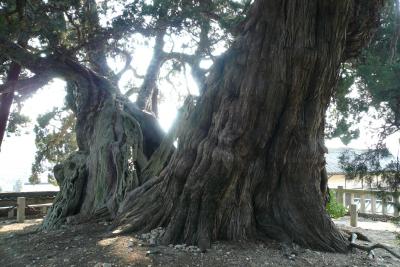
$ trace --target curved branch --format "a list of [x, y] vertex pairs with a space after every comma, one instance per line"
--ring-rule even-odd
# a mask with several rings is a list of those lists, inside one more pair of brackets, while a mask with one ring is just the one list
[[101, 76], [72, 59], [67, 57], [63, 51], [56, 51], [55, 55], [44, 58], [31, 53], [19, 45], [12, 42], [0, 35], [0, 49], [7, 57], [24, 67], [37, 74], [46, 75], [53, 78], [60, 77], [74, 80], [78, 82], [88, 82], [90, 83], [96, 80], [100, 81], [108, 85], [103, 88], [115, 88], [107, 79]]
[[50, 69], [55, 64], [48, 59], [37, 56], [30, 53], [25, 49], [21, 46], [17, 44], [12, 42], [3, 36], [0, 35], [0, 48], [3, 54], [5, 55], [13, 61], [35, 73], [40, 73], [46, 71]]
[[129, 69], [132, 69], [130, 65], [132, 61], [132, 57], [130, 53], [124, 50], [120, 50], [119, 52], [125, 56], [125, 64], [121, 71], [119, 71], [116, 75], [116, 79], [119, 80], [120, 80], [121, 76]]

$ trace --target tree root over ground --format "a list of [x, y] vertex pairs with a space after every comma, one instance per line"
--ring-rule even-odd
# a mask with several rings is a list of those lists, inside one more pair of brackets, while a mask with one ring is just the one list
[[380, 248], [385, 250], [391, 254], [395, 257], [399, 259], [400, 259], [400, 255], [398, 254], [388, 247], [380, 243], [374, 244], [370, 246], [365, 246], [357, 244], [355, 242], [357, 238], [357, 234], [356, 233], [352, 233], [351, 236], [350, 248], [356, 248], [360, 250], [368, 252], [368, 254], [372, 256], [373, 257], [375, 257], [373, 250], [377, 248]]

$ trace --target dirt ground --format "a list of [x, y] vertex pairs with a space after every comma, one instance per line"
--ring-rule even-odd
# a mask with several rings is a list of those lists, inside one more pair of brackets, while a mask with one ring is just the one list
[[[230, 242], [217, 242], [205, 253], [200, 253], [195, 247], [175, 246], [163, 246], [154, 244], [154, 240], [141, 239], [134, 235], [111, 237], [107, 234], [107, 222], [67, 227], [61, 230], [44, 233], [37, 233], [33, 232], [41, 222], [41, 219], [28, 219], [25, 223], [19, 224], [12, 220], [0, 220], [0, 266], [93, 266], [97, 267], [126, 266], [260, 266], [400, 266], [400, 262], [385, 251], [377, 249], [375, 253], [376, 257], [372, 260], [365, 252], [357, 251], [343, 255], [343, 254], [324, 253], [296, 247], [290, 254], [277, 243], [272, 241], [267, 244], [243, 242], [234, 243]], [[394, 232], [389, 231], [356, 229], [372, 238], [372, 242], [384, 242], [393, 247], [396, 252], [400, 253], [400, 248]], [[369, 244], [364, 241], [359, 244]]]

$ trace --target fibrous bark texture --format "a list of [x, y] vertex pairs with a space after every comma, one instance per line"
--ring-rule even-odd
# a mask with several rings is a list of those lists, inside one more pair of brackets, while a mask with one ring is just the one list
[[57, 197], [43, 224], [43, 229], [53, 229], [66, 222], [79, 222], [92, 219], [112, 218], [118, 210], [119, 205], [125, 197], [126, 193], [142, 184], [140, 172], [147, 166], [147, 160], [160, 145], [163, 135], [162, 131], [153, 116], [142, 111], [126, 99], [119, 95], [108, 81], [95, 75], [95, 74], [76, 65], [77, 71], [73, 82], [69, 82], [67, 101], [77, 118], [76, 126], [77, 142], [80, 150], [71, 156], [67, 161], [55, 168], [55, 175], [60, 185], [60, 193]]
[[216, 63], [205, 85], [205, 91], [189, 116], [186, 128], [178, 138], [178, 147], [167, 166], [158, 177], [151, 178], [142, 186], [129, 193], [119, 209], [119, 213], [115, 223], [123, 231], [146, 231], [159, 226], [166, 226], [165, 243], [185, 242], [207, 248], [212, 240], [220, 239], [237, 240], [270, 237], [287, 242], [296, 242], [304, 246], [327, 251], [346, 251], [349, 244], [336, 228], [324, 208], [325, 178], [323, 134], [324, 115], [336, 84], [340, 64], [343, 59], [352, 56], [367, 41], [371, 27], [365, 27], [366, 22], [375, 21], [380, 1], [272, 1], [260, 0], [255, 2], [240, 35], [225, 55]]

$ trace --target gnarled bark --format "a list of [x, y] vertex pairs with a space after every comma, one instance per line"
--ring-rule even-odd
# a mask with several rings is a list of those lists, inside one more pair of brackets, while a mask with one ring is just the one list
[[71, 62], [73, 69], [77, 67], [75, 81], [69, 83], [67, 97], [69, 106], [74, 112], [77, 118], [76, 126], [77, 140], [79, 151], [68, 159], [62, 166], [57, 166], [56, 173], [61, 182], [60, 193], [43, 224], [43, 229], [51, 229], [56, 228], [66, 221], [73, 222], [79, 222], [91, 219], [112, 218], [117, 211], [120, 203], [125, 197], [127, 192], [141, 185], [141, 172], [147, 164], [147, 160], [157, 148], [161, 142], [163, 135], [154, 117], [145, 113], [120, 95], [107, 80], [99, 78], [95, 73], [83, 71], [79, 65], [75, 65]]
[[[206, 89], [190, 116], [186, 130], [179, 140], [178, 148], [167, 167], [162, 171], [159, 177], [150, 179], [147, 184], [131, 192], [121, 206], [115, 225], [123, 231], [146, 231], [159, 226], [166, 227], [164, 242], [197, 244], [202, 248], [209, 247], [212, 240], [221, 239], [236, 240], [269, 237], [288, 242], [294, 241], [304, 246], [329, 251], [346, 251], [349, 244], [336, 228], [325, 210], [323, 184], [324, 162], [323, 129], [325, 112], [336, 84], [339, 67], [342, 59], [357, 52], [357, 45], [365, 42], [371, 28], [365, 27], [365, 21], [375, 21], [379, 1], [338, 1], [272, 1], [260, 0], [255, 2], [241, 34], [229, 50], [214, 67], [206, 84]], [[351, 47], [348, 48], [349, 29], [358, 35], [351, 37]], [[357, 36], [361, 38], [355, 46]]]

